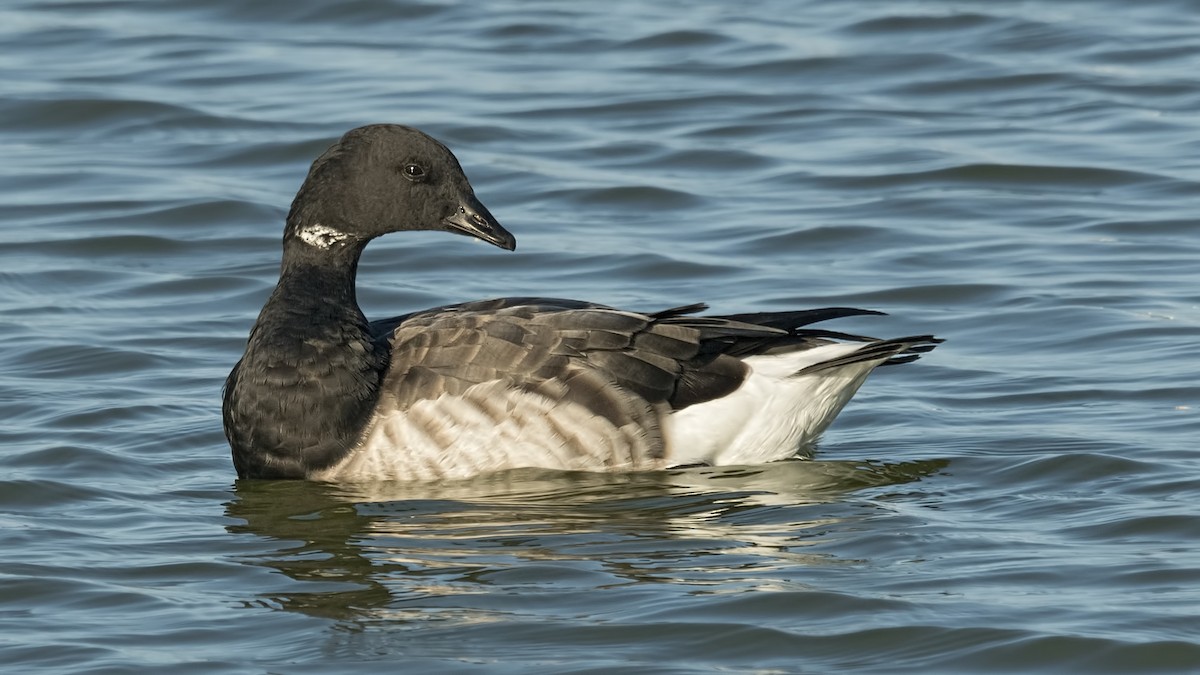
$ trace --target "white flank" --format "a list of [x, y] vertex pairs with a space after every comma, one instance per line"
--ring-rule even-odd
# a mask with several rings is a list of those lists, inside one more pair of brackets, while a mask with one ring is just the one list
[[728, 396], [686, 408], [671, 415], [667, 423], [668, 461], [674, 465], [704, 463], [712, 465], [755, 464], [779, 460], [793, 456], [801, 447], [814, 441], [829, 425], [862, 384], [873, 369], [886, 359], [859, 363], [800, 376], [793, 374], [809, 365], [838, 358], [862, 348], [863, 344], [838, 343], [786, 354], [752, 356], [744, 359], [753, 371], [741, 387]]
[[689, 407], [668, 416], [664, 425], [667, 447], [666, 459], [652, 459], [642, 428], [633, 423], [619, 428], [584, 407], [531, 391], [512, 389], [498, 381], [475, 385], [461, 395], [419, 401], [404, 412], [389, 406], [385, 396], [378, 407], [391, 412], [376, 414], [358, 447], [340, 463], [309, 477], [316, 480], [349, 481], [462, 479], [485, 473], [523, 467], [589, 471], [650, 470], [697, 463], [713, 465], [757, 464], [786, 459], [819, 437], [883, 358], [798, 376], [794, 373], [808, 366], [851, 354], [865, 345], [840, 343], [787, 354], [751, 356], [744, 360], [753, 370], [741, 387], [725, 397]]
[[306, 243], [317, 248], [326, 249], [330, 248], [331, 246], [348, 238], [348, 235], [336, 229], [325, 226], [318, 223], [304, 226], [298, 233], [299, 238]]
[[[563, 403], [534, 392], [507, 388], [501, 381], [472, 386], [462, 396], [445, 396], [416, 403], [407, 411], [394, 411], [376, 416], [359, 446], [343, 462], [309, 477], [317, 480], [342, 481], [460, 479], [495, 471], [523, 467], [536, 467], [565, 470], [606, 471], [664, 468], [662, 460], [648, 460], [642, 430], [632, 425], [619, 428], [580, 405]], [[387, 409], [386, 398], [380, 406]]]

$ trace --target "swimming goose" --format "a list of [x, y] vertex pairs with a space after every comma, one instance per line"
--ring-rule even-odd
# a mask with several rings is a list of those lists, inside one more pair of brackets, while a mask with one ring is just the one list
[[373, 238], [396, 231], [437, 230], [470, 236], [512, 251], [516, 240], [479, 201], [454, 155], [445, 146], [416, 129], [397, 125], [372, 125], [352, 130], [315, 160], [287, 215], [280, 279], [256, 320], [243, 355], [224, 383], [223, 424], [241, 478], [299, 478], [326, 481], [458, 479], [519, 466], [594, 471], [650, 470], [675, 466], [761, 463], [791, 457], [821, 434], [876, 366], [912, 361], [941, 341], [927, 335], [882, 340], [807, 327], [821, 320], [879, 313], [850, 307], [696, 317], [707, 306], [697, 303], [650, 313], [622, 310], [588, 302], [545, 298], [501, 298], [440, 307], [369, 323], [356, 302], [355, 281], [360, 254]]

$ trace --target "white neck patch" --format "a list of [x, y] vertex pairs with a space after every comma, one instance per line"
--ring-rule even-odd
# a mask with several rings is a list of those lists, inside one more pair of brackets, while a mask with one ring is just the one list
[[322, 249], [327, 249], [338, 243], [348, 239], [350, 235], [335, 229], [317, 223], [306, 225], [298, 232], [298, 237], [303, 241], [311, 246]]

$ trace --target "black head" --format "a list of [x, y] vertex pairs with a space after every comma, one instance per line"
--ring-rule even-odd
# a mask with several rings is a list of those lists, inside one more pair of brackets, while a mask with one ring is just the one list
[[415, 129], [398, 125], [370, 125], [351, 130], [314, 162], [293, 203], [285, 233], [285, 243], [298, 242], [319, 248], [361, 245], [374, 238], [390, 232], [409, 230], [439, 230], [472, 236], [507, 250], [515, 250], [515, 240], [476, 198], [464, 172], [450, 150], [431, 137]]

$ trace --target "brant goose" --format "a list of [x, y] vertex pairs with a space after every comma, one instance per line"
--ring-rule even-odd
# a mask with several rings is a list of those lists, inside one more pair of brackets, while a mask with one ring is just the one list
[[241, 478], [290, 478], [335, 481], [455, 479], [517, 467], [596, 471], [652, 470], [675, 466], [760, 463], [792, 457], [826, 428], [876, 366], [913, 361], [941, 341], [928, 335], [883, 340], [807, 327], [825, 319], [881, 313], [847, 307], [700, 317], [701, 303], [646, 314], [575, 300], [526, 297], [467, 302], [369, 323], [356, 302], [355, 281], [359, 257], [370, 240], [387, 233], [410, 230], [440, 230], [474, 237], [511, 251], [516, 241], [477, 199], [458, 161], [444, 145], [414, 128], [374, 124], [351, 131], [315, 160], [287, 215], [280, 280], [256, 320], [243, 356], [225, 381], [222, 421]]

